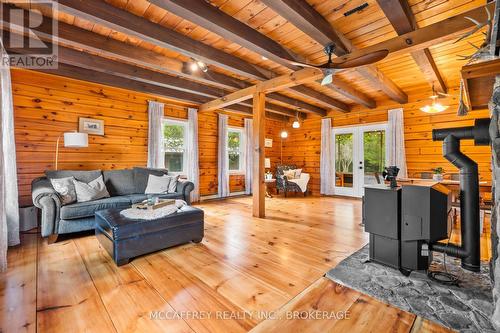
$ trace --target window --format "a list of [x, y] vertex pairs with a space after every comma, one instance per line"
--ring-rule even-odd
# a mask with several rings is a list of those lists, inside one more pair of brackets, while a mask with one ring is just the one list
[[229, 171], [234, 173], [237, 172], [243, 172], [243, 130], [240, 128], [228, 128], [228, 163]]
[[186, 174], [186, 147], [187, 123], [183, 121], [167, 119], [163, 122], [164, 149], [165, 155], [165, 167], [169, 172], [176, 173]]

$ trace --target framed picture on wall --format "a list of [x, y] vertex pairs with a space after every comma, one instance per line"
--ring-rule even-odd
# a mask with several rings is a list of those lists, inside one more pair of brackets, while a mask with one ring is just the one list
[[271, 148], [273, 143], [273, 139], [271, 138], [265, 138], [265, 147]]
[[79, 120], [79, 132], [86, 133], [90, 135], [99, 135], [103, 136], [104, 134], [104, 120], [93, 119], [91, 118], [86, 118], [80, 117]]

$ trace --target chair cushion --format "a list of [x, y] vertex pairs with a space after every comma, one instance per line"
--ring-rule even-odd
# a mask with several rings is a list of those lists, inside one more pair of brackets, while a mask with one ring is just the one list
[[132, 169], [124, 169], [122, 170], [115, 170], [103, 171], [103, 176], [105, 184], [111, 196], [128, 195], [137, 193], [134, 180], [134, 173]]
[[134, 167], [133, 169], [135, 186], [135, 193], [141, 193], [139, 194], [145, 193], [150, 173], [151, 174], [157, 176], [162, 176], [168, 174], [168, 170], [164, 169], [142, 168], [138, 167]]
[[62, 178], [73, 177], [77, 180], [83, 182], [88, 183], [96, 179], [103, 174], [102, 173], [101, 170], [84, 171], [78, 170], [46, 170], [45, 175], [50, 179], [57, 179]]
[[129, 208], [131, 205], [131, 200], [127, 197], [118, 196], [80, 203], [76, 203], [68, 205], [62, 207], [60, 211], [60, 215], [61, 219], [68, 220], [94, 216], [96, 211], [101, 210], [112, 208]]

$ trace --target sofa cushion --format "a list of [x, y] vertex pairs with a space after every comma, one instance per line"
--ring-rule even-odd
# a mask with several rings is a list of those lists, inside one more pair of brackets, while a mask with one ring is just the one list
[[78, 202], [83, 202], [94, 201], [99, 199], [111, 197], [105, 185], [102, 175], [96, 179], [88, 183], [83, 182], [76, 180], [73, 181], [74, 183]]
[[145, 194], [131, 194], [123, 196], [124, 198], [128, 198], [132, 204], [140, 203], [141, 202], [147, 199], [149, 197]]
[[134, 173], [132, 169], [124, 169], [122, 170], [115, 170], [103, 171], [103, 176], [105, 184], [111, 196], [127, 195], [136, 193], [134, 178]]
[[153, 196], [158, 197], [164, 199], [180, 199], [184, 200], [182, 193], [181, 193], [173, 192], [175, 193], [161, 194], [155, 195]]
[[96, 211], [101, 210], [112, 208], [128, 208], [131, 206], [131, 202], [129, 198], [125, 197], [118, 196], [91, 201], [79, 203], [72, 204], [61, 207], [60, 214], [61, 219], [68, 220], [94, 216]]
[[73, 177], [77, 180], [83, 182], [88, 183], [96, 179], [103, 174], [102, 173], [101, 170], [84, 171], [80, 170], [46, 170], [45, 175], [50, 179], [57, 179], [62, 178]]
[[149, 175], [162, 176], [168, 174], [168, 170], [164, 169], [142, 168], [138, 167], [134, 167], [133, 171], [134, 175], [134, 179], [136, 192], [134, 193], [145, 193], [149, 177]]

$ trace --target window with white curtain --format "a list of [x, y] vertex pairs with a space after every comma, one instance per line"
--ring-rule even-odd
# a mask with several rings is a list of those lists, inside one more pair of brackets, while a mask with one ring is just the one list
[[243, 157], [244, 155], [244, 137], [243, 128], [232, 128], [232, 127], [228, 129], [228, 162], [229, 172], [234, 173], [244, 173]]
[[187, 167], [186, 158], [187, 160], [186, 149], [187, 138], [188, 132], [188, 125], [187, 121], [168, 119], [163, 120], [163, 134], [165, 158], [165, 168], [170, 172], [174, 174], [180, 174], [184, 175], [187, 174]]

